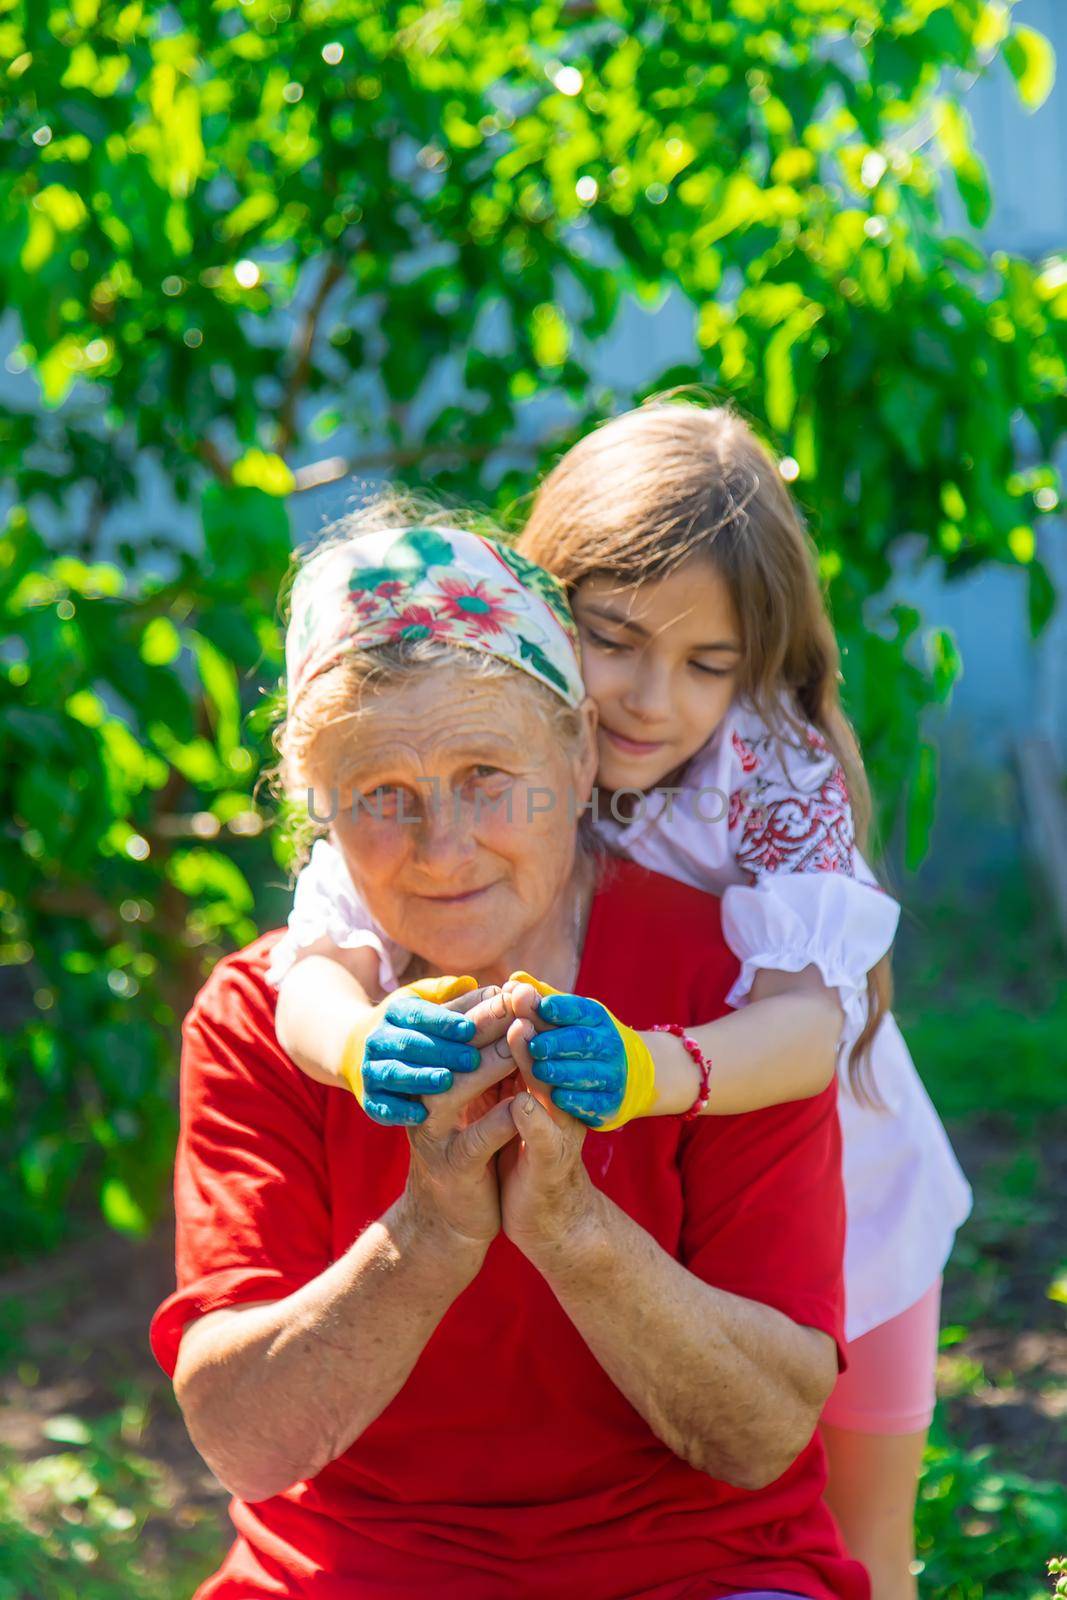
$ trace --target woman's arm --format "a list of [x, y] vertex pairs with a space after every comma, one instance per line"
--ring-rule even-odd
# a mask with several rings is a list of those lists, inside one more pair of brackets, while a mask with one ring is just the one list
[[662, 1249], [645, 1230], [591, 1184], [589, 1225], [580, 1237], [562, 1241], [540, 1269], [602, 1367], [662, 1441], [689, 1464], [715, 1478], [749, 1490], [765, 1487], [785, 1472], [810, 1439], [837, 1376], [836, 1346], [828, 1333], [798, 1324], [769, 1306], [728, 1293], [700, 1280]]
[[[338, 1260], [285, 1299], [212, 1312], [185, 1327], [175, 1370], [175, 1388], [193, 1443], [224, 1485], [242, 1499], [261, 1500], [313, 1475], [346, 1450], [398, 1393], [448, 1307], [477, 1274], [500, 1221], [498, 1186], [493, 1157], [515, 1134], [509, 1101], [500, 1101], [477, 1120], [472, 1120], [488, 1090], [513, 1070], [513, 1061], [488, 1045], [477, 1071], [458, 1078], [453, 1090], [436, 1098], [426, 1122], [410, 1131], [411, 1159], [405, 1192]], [[482, 1032], [499, 1038], [504, 1024], [487, 1020]]]
[[[834, 1341], [828, 1333], [801, 1325], [774, 1308], [715, 1287], [666, 1253], [650, 1234], [593, 1185], [580, 1157], [585, 1132], [580, 1123], [523, 1095], [516, 1099], [514, 1113], [523, 1143], [501, 1161], [504, 1231], [542, 1273], [602, 1367], [666, 1445], [702, 1472], [747, 1489], [760, 1488], [780, 1476], [808, 1442], [837, 1375]], [[532, 1025], [519, 1019], [507, 1034], [519, 1068], [528, 1069], [524, 1032]]]
[[353, 1443], [399, 1391], [449, 1305], [478, 1272], [482, 1256], [475, 1246], [443, 1248], [439, 1235], [416, 1224], [405, 1195], [320, 1276], [283, 1300], [215, 1311], [188, 1325], [183, 1336], [174, 1377], [175, 1392], [194, 1446], [226, 1488], [239, 1498], [255, 1502], [281, 1492], [294, 1482], [312, 1478]]
[[[737, 1011], [707, 1024], [686, 1028], [711, 1065], [710, 1094], [703, 1115], [733, 1115], [820, 1094], [833, 1078], [844, 1015], [837, 993], [825, 985], [816, 966], [795, 973], [761, 970], [753, 982], [751, 1002]], [[695, 1100], [699, 1086], [699, 1073], [680, 1040], [671, 1034], [642, 1032], [655, 1064], [655, 1100], [648, 1115], [669, 1115], [684, 1112]]]

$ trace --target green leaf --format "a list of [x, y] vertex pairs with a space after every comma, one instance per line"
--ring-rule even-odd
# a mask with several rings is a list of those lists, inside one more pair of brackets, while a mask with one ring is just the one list
[[566, 360], [570, 345], [570, 336], [567, 324], [561, 312], [554, 304], [544, 303], [535, 308], [532, 316], [530, 334], [534, 359], [541, 369], [552, 369], [561, 367]]
[[149, 621], [142, 636], [140, 647], [141, 658], [148, 664], [158, 666], [167, 666], [177, 659], [181, 652], [182, 646], [181, 638], [172, 621], [166, 617], [155, 617]]
[[98, 728], [107, 720], [107, 711], [103, 701], [90, 690], [80, 690], [69, 698], [65, 708], [68, 714], [87, 727]]
[[207, 553], [216, 579], [242, 583], [254, 578], [276, 592], [288, 564], [291, 548], [288, 515], [283, 501], [259, 488], [221, 485], [213, 482], [205, 488], [202, 499], [202, 515]]
[[28, 219], [26, 238], [20, 256], [20, 264], [24, 273], [31, 276], [39, 272], [49, 260], [56, 248], [57, 238], [56, 230], [53, 224], [45, 215], [38, 213], [31, 213]]
[[72, 51], [67, 69], [60, 81], [64, 88], [84, 88], [102, 99], [114, 94], [127, 74], [130, 64], [129, 58], [124, 55], [98, 56], [88, 43], [79, 43]]
[[233, 482], [238, 486], [257, 488], [273, 496], [284, 496], [290, 494], [295, 487], [294, 475], [284, 459], [276, 454], [250, 448], [234, 465], [232, 471]]
[[938, 765], [938, 754], [936, 748], [926, 741], [921, 741], [917, 748], [908, 787], [905, 817], [905, 863], [909, 871], [916, 871], [926, 856], [932, 831], [936, 804]]
[[1007, 536], [1008, 547], [1015, 560], [1021, 565], [1027, 565], [1033, 561], [1036, 551], [1036, 539], [1033, 527], [1027, 524], [1020, 524], [1010, 530]]
[[193, 900], [202, 896], [226, 901], [237, 912], [250, 912], [253, 906], [253, 897], [246, 879], [234, 862], [218, 851], [195, 847], [174, 852], [167, 866], [167, 877], [184, 894]]
[[937, 409], [939, 398], [938, 392], [929, 384], [912, 373], [898, 370], [892, 373], [881, 396], [880, 407], [882, 414], [900, 445], [910, 466], [918, 470], [923, 466], [930, 437], [929, 430]]
[[1028, 110], [1033, 111], [1039, 108], [1048, 97], [1055, 83], [1056, 63], [1054, 50], [1045, 36], [1024, 24], [1015, 25], [1003, 46], [1003, 55], [1017, 84], [1021, 101]]
[[[736, 173], [726, 182], [720, 201], [709, 208], [709, 219], [702, 230], [702, 243], [708, 245], [717, 242], [737, 229], [745, 227], [760, 214], [763, 204], [763, 198], [760, 189], [750, 177], [743, 173]], [[686, 189], [683, 183], [682, 192]]]
[[36, 365], [36, 372], [45, 406], [50, 409], [58, 408], [66, 399], [82, 366], [82, 350], [79, 341], [72, 336], [66, 336], [58, 341], [40, 357]]
[[963, 663], [955, 638], [949, 629], [931, 629], [927, 636], [926, 645], [935, 697], [939, 703], [947, 702], [955, 684], [962, 675]]
[[1031, 637], [1036, 638], [1041, 634], [1055, 612], [1057, 604], [1057, 593], [1047, 569], [1040, 560], [1034, 560], [1027, 566], [1028, 580], [1028, 614]]
[[44, 187], [35, 197], [33, 203], [34, 210], [44, 215], [61, 232], [70, 232], [78, 228], [88, 220], [88, 213], [83, 200], [76, 192], [58, 184], [51, 184]]
[[88, 1445], [91, 1441], [91, 1433], [85, 1422], [76, 1416], [67, 1413], [45, 1419], [41, 1426], [41, 1433], [52, 1442], [81, 1446]]
[[150, 1224], [146, 1215], [125, 1184], [118, 1177], [108, 1177], [102, 1184], [100, 1197], [103, 1216], [110, 1226], [122, 1233], [139, 1237], [145, 1236], [150, 1231]]
[[792, 359], [792, 349], [801, 330], [791, 317], [769, 340], [764, 355], [764, 368], [766, 380], [766, 395], [765, 402], [768, 420], [778, 433], [783, 435], [788, 432], [796, 409], [797, 391]]
[[226, 781], [227, 773], [213, 744], [202, 736], [189, 740], [176, 739], [169, 728], [159, 722], [149, 722], [148, 733], [164, 757], [188, 782], [198, 788], [211, 789], [220, 786]]
[[240, 700], [237, 675], [232, 663], [215, 646], [212, 642], [199, 633], [192, 633], [193, 651], [209, 707], [212, 712], [217, 740], [222, 754], [226, 757], [240, 742]]
[[981, 228], [988, 219], [991, 208], [991, 196], [984, 166], [974, 150], [970, 122], [966, 112], [955, 101], [946, 98], [939, 103], [937, 125], [939, 143], [953, 171], [960, 196], [964, 203], [969, 222], [975, 227]]
[[221, 225], [223, 236], [230, 240], [235, 240], [254, 229], [261, 223], [274, 216], [277, 210], [278, 202], [276, 195], [269, 190], [263, 189], [249, 194], [225, 219]]

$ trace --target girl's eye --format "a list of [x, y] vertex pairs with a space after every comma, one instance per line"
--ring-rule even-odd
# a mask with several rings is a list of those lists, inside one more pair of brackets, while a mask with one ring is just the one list
[[609, 652], [616, 652], [624, 650], [628, 647], [621, 641], [613, 640], [593, 630], [586, 625], [584, 631], [587, 637], [596, 647]]
[[704, 675], [720, 678], [724, 678], [730, 676], [730, 669], [710, 667], [694, 661], [689, 664], [698, 672]]

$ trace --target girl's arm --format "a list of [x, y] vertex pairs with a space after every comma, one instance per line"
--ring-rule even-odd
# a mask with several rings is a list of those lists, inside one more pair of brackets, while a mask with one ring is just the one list
[[387, 1125], [414, 1125], [427, 1119], [425, 1096], [442, 1094], [452, 1088], [455, 1076], [478, 1068], [480, 1048], [491, 1039], [483, 1026], [464, 1014], [498, 991], [479, 990], [472, 977], [443, 977], [418, 980], [382, 997], [377, 953], [370, 947], [343, 949], [324, 936], [302, 950], [280, 984], [275, 1029], [280, 1044], [304, 1073], [319, 1083], [354, 1093], [371, 1119]]
[[[582, 996], [564, 995], [525, 972], [516, 972], [504, 987], [515, 1016], [534, 1022], [536, 1032], [529, 1045], [533, 1075], [549, 1088], [553, 1104], [595, 1129], [612, 1132], [634, 1118], [683, 1113], [693, 1105], [699, 1091], [700, 1075], [681, 1041], [669, 1033], [631, 1030], [599, 1002]], [[844, 1013], [835, 990], [828, 989], [815, 965], [795, 974], [761, 969], [752, 984], [753, 1001], [736, 1013], [686, 1030], [710, 1062], [709, 1098], [702, 1114], [733, 1115], [814, 1096], [826, 1088], [833, 1076]]]
[[366, 1023], [370, 1013], [381, 999], [378, 953], [370, 946], [342, 949], [325, 936], [301, 950], [279, 987], [275, 1028], [280, 1045], [304, 1073], [321, 1084], [349, 1088], [340, 1070], [345, 1046], [357, 1024]]
[[[813, 1096], [823, 1091], [833, 1078], [844, 1013], [836, 991], [827, 987], [815, 965], [794, 973], [762, 969], [753, 980], [750, 1003], [723, 1018], [685, 1029], [711, 1064], [708, 1101], [702, 1115], [733, 1115]], [[668, 1033], [646, 1032], [640, 1034], [655, 1063], [655, 1099], [647, 1115], [678, 1115], [694, 1103], [699, 1087], [699, 1072], [679, 1039]]]

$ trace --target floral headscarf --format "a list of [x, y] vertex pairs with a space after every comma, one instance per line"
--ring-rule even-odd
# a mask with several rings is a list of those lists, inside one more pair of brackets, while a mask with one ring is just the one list
[[286, 649], [288, 703], [290, 711], [308, 683], [352, 651], [405, 640], [433, 639], [500, 658], [549, 687], [569, 705], [578, 706], [585, 694], [579, 665], [577, 632], [563, 588], [550, 574], [500, 542], [461, 530], [419, 526], [387, 529], [359, 535], [312, 557], [294, 582]]

